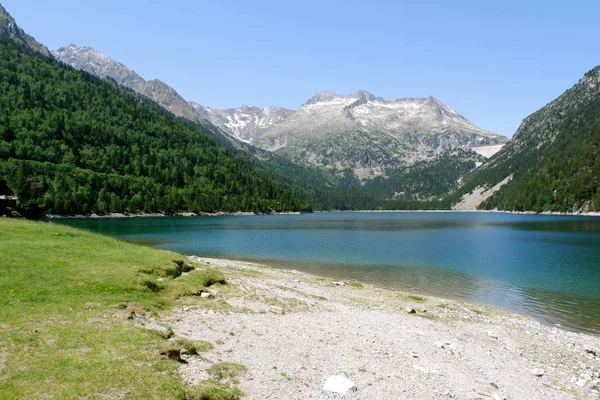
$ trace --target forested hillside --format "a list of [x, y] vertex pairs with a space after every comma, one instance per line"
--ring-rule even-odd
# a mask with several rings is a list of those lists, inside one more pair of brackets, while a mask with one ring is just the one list
[[[461, 178], [466, 174], [475, 169], [477, 165], [486, 161], [484, 157], [472, 151], [457, 150], [444, 152], [430, 160], [418, 161], [409, 168], [403, 168], [395, 170], [390, 170], [386, 178], [381, 177], [373, 179], [367, 183], [366, 188], [369, 194], [381, 198], [394, 198], [399, 201], [404, 200], [423, 201], [446, 196], [451, 191], [456, 189]], [[449, 205], [439, 204], [444, 208]]]
[[204, 128], [179, 121], [154, 103], [114, 84], [36, 54], [7, 39], [0, 41], [0, 181], [5, 180], [23, 206], [49, 213], [77, 213], [210, 211], [275, 211], [310, 210], [308, 203], [252, 169], [230, 149], [218, 145]]
[[479, 208], [518, 211], [600, 211], [599, 183], [600, 179], [600, 156], [598, 152], [600, 143], [600, 65], [589, 72], [575, 85], [558, 98], [525, 119], [511, 141], [486, 164], [467, 177], [465, 186], [455, 194], [453, 200], [457, 201], [459, 197], [477, 187], [491, 187], [507, 177], [511, 177], [510, 181], [493, 196], [483, 203]]

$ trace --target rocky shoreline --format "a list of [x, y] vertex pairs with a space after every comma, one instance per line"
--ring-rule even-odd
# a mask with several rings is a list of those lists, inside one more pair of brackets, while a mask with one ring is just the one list
[[265, 213], [243, 212], [224, 212], [208, 213], [183, 212], [179, 213], [121, 213], [99, 214], [80, 214], [70, 215], [48, 214], [45, 215], [45, 219], [70, 219], [93, 218], [126, 218], [149, 217], [169, 217], [178, 216], [191, 217], [206, 216], [210, 217], [221, 216], [243, 216], [266, 215], [296, 215], [305, 214], [305, 212], [273, 212]]
[[[239, 261], [191, 257], [198, 269], [217, 268], [227, 276], [229, 284], [211, 290], [211, 295], [186, 300], [160, 322], [173, 329], [177, 337], [210, 342], [215, 346], [201, 357], [189, 356], [181, 366], [181, 374], [188, 383], [195, 383], [207, 379], [206, 367], [216, 360], [243, 366], [247, 371], [235, 379], [248, 399], [330, 399], [339, 398], [364, 399], [600, 399], [600, 337], [542, 325], [530, 318], [479, 305], [406, 293], [354, 282], [332, 280], [294, 271], [282, 270]], [[334, 384], [347, 385], [336, 391]]]
[[[307, 212], [273, 212], [265, 213], [243, 212], [227, 212], [205, 213], [183, 212], [181, 213], [122, 213], [100, 214], [77, 214], [73, 215], [45, 214], [44, 219], [70, 219], [93, 218], [125, 218], [148, 217], [169, 217], [176, 216], [193, 217], [204, 216], [208, 217], [229, 216], [244, 216], [267, 215], [300, 215], [309, 213]], [[310, 213], [326, 212], [381, 213], [411, 213], [415, 212], [438, 213], [463, 213], [467, 212], [486, 213], [501, 213], [529, 215], [551, 215], [574, 216], [600, 216], [600, 212], [576, 212], [572, 213], [552, 212], [544, 212], [538, 213], [530, 211], [521, 211], [486, 210], [466, 209], [455, 209], [451, 210], [356, 210], [334, 211], [314, 211]]]

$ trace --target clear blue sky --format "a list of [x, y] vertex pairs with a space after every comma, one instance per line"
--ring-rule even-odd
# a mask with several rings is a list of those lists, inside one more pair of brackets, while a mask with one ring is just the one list
[[52, 49], [71, 43], [93, 47], [133, 69], [146, 79], [158, 78], [172, 86], [186, 99], [219, 108], [231, 108], [250, 103], [262, 107], [272, 104], [295, 109], [318, 91], [332, 90], [345, 95], [362, 88], [386, 99], [435, 96], [481, 127], [509, 136], [515, 132], [522, 119], [559, 95], [578, 81], [583, 74], [600, 63], [600, 1], [507, 0], [451, 1], [291, 1], [113, 0], [0, 0], [7, 10], [27, 32]]

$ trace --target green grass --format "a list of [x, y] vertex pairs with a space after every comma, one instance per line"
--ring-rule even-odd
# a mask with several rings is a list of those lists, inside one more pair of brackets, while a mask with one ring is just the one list
[[183, 400], [239, 400], [243, 393], [236, 387], [230, 384], [212, 380], [205, 380], [196, 387], [188, 391]]
[[185, 399], [186, 389], [177, 372], [178, 364], [160, 355], [166, 341], [154, 332], [142, 328], [126, 317], [133, 309], [139, 314], [155, 314], [174, 305], [177, 298], [188, 293], [193, 294], [204, 288], [203, 283], [214, 280], [214, 272], [205, 277], [204, 271], [193, 271], [188, 275], [156, 281], [155, 276], [146, 272], [152, 270], [162, 271], [179, 267], [172, 261], [181, 259], [180, 255], [135, 245], [68, 227], [49, 223], [6, 219], [0, 219], [0, 399], [75, 399], [79, 398], [94, 399]]
[[220, 362], [214, 364], [206, 370], [212, 377], [218, 380], [230, 380], [234, 379], [248, 371], [247, 370], [247, 367], [243, 365], [235, 363], [227, 362]]

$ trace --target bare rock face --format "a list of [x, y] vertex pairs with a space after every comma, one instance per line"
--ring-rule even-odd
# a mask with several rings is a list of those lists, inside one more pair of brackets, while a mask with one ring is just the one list
[[0, 36], [9, 38], [47, 57], [52, 57], [50, 51], [43, 45], [38, 42], [31, 36], [22, 30], [16, 23], [13, 17], [0, 5]]
[[238, 109], [220, 110], [191, 103], [198, 113], [231, 136], [266, 150], [280, 154], [298, 163], [339, 170], [350, 168], [359, 176], [375, 177], [382, 174], [385, 168], [411, 165], [415, 162], [432, 158], [444, 151], [461, 149], [465, 150], [478, 149], [487, 146], [502, 146], [508, 139], [477, 127], [453, 109], [434, 98], [406, 98], [388, 101], [362, 90], [349, 95], [339, 95], [334, 92], [329, 91], [316, 94], [295, 111], [272, 106], [263, 109], [246, 105]]
[[283, 123], [295, 111], [275, 106], [270, 106], [263, 108], [247, 105], [234, 109], [222, 110], [210, 107], [206, 107], [194, 102], [189, 102], [198, 114], [218, 127], [231, 136], [241, 141], [254, 144], [254, 140], [259, 137], [265, 130]]
[[56, 59], [77, 68], [102, 78], [110, 78], [115, 80], [119, 84], [127, 87], [151, 99], [175, 115], [196, 121], [202, 120], [192, 106], [185, 100], [171, 87], [159, 80], [146, 81], [134, 71], [122, 64], [113, 60], [109, 57], [94, 49], [89, 47], [80, 47], [73, 44], [70, 44], [52, 52]]
[[459, 149], [469, 150], [473, 147], [502, 144], [508, 140], [504, 137], [478, 128], [453, 109], [434, 98], [405, 98], [388, 101], [364, 91], [359, 91], [350, 95], [338, 95], [332, 92], [319, 93], [302, 105], [300, 109], [279, 125], [268, 128], [252, 143], [258, 146], [286, 156], [297, 162], [341, 170], [349, 168], [355, 171], [367, 169], [375, 177], [385, 168], [411, 165], [417, 161], [430, 159], [444, 151]]

